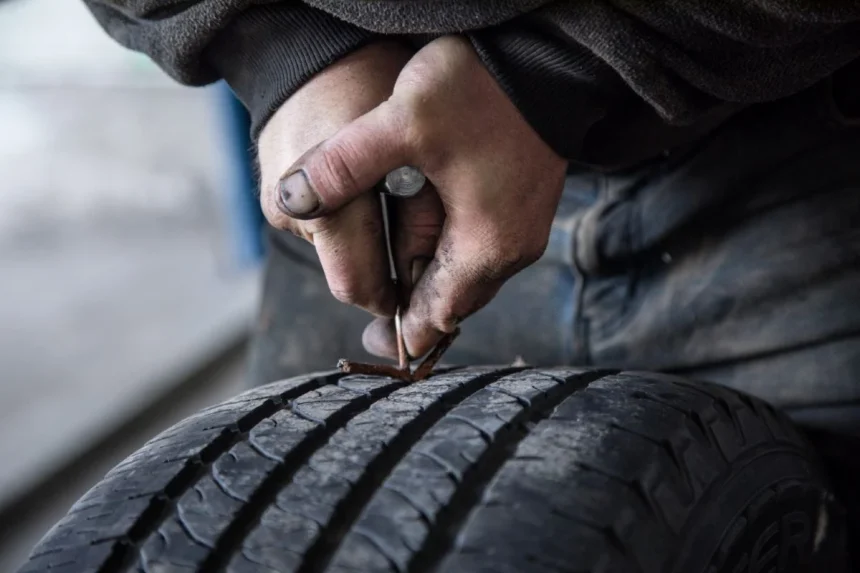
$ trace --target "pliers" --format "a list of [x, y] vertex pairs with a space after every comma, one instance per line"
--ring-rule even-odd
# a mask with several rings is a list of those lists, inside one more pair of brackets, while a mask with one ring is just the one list
[[414, 371], [411, 367], [412, 358], [408, 354], [402, 329], [402, 313], [404, 306], [394, 256], [394, 243], [391, 225], [393, 207], [389, 202], [390, 197], [408, 198], [417, 194], [426, 184], [426, 177], [417, 169], [407, 166], [391, 172], [379, 186], [380, 198], [390, 276], [396, 294], [398, 298], [394, 318], [395, 329], [398, 351], [398, 365], [370, 364], [353, 362], [345, 359], [339, 361], [338, 366], [344, 373], [378, 375], [400, 379], [410, 383], [425, 379], [431, 374], [434, 367], [451, 345], [459, 334], [459, 329], [444, 336]]

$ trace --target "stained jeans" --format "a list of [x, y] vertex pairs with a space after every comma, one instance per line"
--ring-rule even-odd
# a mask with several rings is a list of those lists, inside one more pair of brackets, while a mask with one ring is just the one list
[[[489, 306], [464, 323], [462, 336], [445, 358], [451, 364], [509, 364], [519, 357], [534, 365], [578, 364], [674, 372], [739, 388], [787, 409], [802, 422], [860, 435], [860, 142], [860, 123], [839, 112], [825, 84], [792, 98], [747, 109], [700, 141], [631, 169], [608, 173], [571, 168], [546, 254], [541, 261], [512, 279]], [[251, 378], [255, 384], [334, 367], [338, 358], [371, 359], [361, 348], [361, 331], [369, 319], [361, 312], [340, 304], [330, 296], [312, 248], [288, 234], [269, 232], [270, 248], [261, 313], [252, 345]]]

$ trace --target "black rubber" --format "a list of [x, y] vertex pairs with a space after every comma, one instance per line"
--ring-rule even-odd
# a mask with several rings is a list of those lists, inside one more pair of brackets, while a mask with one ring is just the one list
[[325, 374], [277, 382], [203, 411], [161, 434], [110, 472], [40, 542], [21, 572], [82, 573], [197, 571], [264, 572], [399, 572], [460, 571], [622, 573], [739, 573], [846, 572], [844, 516], [806, 442], [784, 415], [756, 400], [726, 389], [667, 376], [568, 369], [482, 368], [449, 371], [412, 386], [381, 378]]

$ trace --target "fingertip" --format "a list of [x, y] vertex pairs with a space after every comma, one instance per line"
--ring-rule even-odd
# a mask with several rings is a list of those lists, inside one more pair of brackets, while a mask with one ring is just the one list
[[429, 324], [424, 322], [407, 312], [403, 320], [403, 332], [406, 343], [407, 350], [410, 356], [417, 358], [425, 355], [431, 351], [445, 334], [436, 329]]
[[279, 187], [281, 208], [293, 217], [303, 219], [316, 218], [334, 213], [374, 188], [389, 172], [408, 163], [409, 151], [401, 133], [392, 127], [387, 106], [381, 104], [345, 126], [329, 138], [307, 152], [288, 170]]
[[364, 347], [367, 352], [375, 356], [386, 359], [397, 360], [398, 358], [394, 320], [385, 318], [377, 318], [369, 324], [365, 329], [362, 336], [362, 342]]

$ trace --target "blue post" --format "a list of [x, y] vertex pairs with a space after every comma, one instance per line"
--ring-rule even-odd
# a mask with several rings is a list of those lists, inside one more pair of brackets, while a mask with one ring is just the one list
[[220, 114], [224, 119], [225, 137], [228, 147], [229, 166], [225, 192], [227, 216], [232, 235], [235, 257], [241, 266], [254, 266], [260, 263], [264, 254], [264, 246], [262, 235], [264, 220], [259, 204], [256, 179], [253, 167], [252, 142], [250, 138], [250, 118], [245, 108], [225, 83], [221, 82], [216, 88], [217, 104]]

